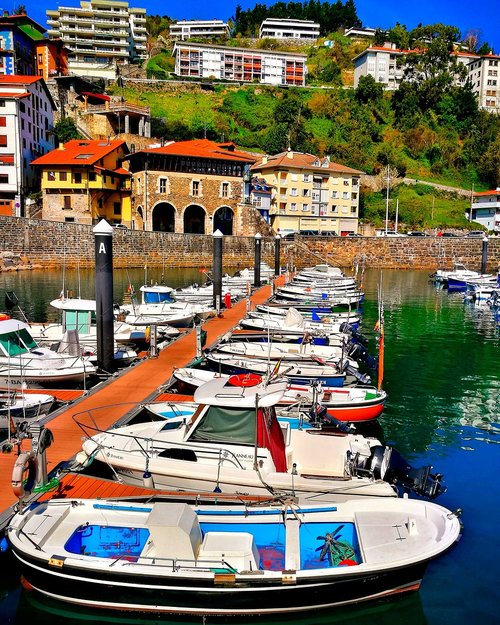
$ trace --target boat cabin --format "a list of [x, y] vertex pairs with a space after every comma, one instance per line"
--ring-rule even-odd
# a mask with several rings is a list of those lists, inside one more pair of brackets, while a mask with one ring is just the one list
[[145, 285], [139, 288], [142, 294], [142, 304], [156, 304], [173, 303], [176, 301], [173, 288], [161, 285], [151, 285], [149, 286]]
[[20, 355], [25, 354], [38, 347], [38, 346], [28, 330], [29, 325], [14, 319], [9, 319], [1, 321], [0, 328], [0, 355], [7, 358], [12, 357], [16, 357]]

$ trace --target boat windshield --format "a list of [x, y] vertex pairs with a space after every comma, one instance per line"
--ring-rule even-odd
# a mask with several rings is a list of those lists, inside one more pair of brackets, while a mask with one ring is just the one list
[[167, 303], [173, 303], [175, 300], [175, 298], [172, 291], [166, 292], [157, 292], [145, 291], [144, 294], [144, 304]]
[[7, 333], [0, 336], [0, 347], [5, 356], [14, 357], [26, 353], [30, 350], [39, 347], [26, 329], [20, 329], [22, 330]]

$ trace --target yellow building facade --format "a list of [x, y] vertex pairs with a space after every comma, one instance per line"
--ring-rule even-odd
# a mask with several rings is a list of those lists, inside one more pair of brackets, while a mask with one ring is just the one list
[[274, 156], [265, 156], [251, 168], [252, 174], [258, 176], [274, 187], [270, 211], [271, 225], [275, 231], [283, 235], [291, 233], [326, 234], [344, 235], [358, 232], [360, 177], [363, 172], [333, 162], [327, 157], [321, 158], [314, 155], [289, 150]]

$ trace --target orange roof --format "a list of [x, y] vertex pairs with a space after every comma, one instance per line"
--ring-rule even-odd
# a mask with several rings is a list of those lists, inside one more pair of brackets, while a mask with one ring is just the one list
[[204, 138], [199, 140], [190, 140], [186, 141], [172, 142], [162, 147], [146, 149], [136, 153], [158, 154], [186, 156], [190, 156], [204, 158], [211, 158], [221, 160], [242, 161], [255, 162], [256, 158], [245, 152], [234, 150], [234, 143], [217, 143]]
[[329, 161], [327, 166], [322, 164], [326, 163], [325, 159], [311, 154], [291, 151], [281, 153], [273, 156], [267, 157], [267, 162], [262, 162], [262, 160], [251, 167], [252, 171], [260, 171], [268, 169], [291, 168], [298, 169], [323, 171], [356, 174], [363, 174], [364, 172], [336, 163]]
[[0, 84], [12, 84], [23, 85], [32, 84], [43, 79], [39, 76], [10, 75], [0, 75]]
[[114, 151], [126, 143], [122, 140], [103, 141], [95, 140], [84, 140], [74, 139], [64, 144], [64, 149], [58, 148], [34, 160], [31, 164], [44, 166], [45, 165], [78, 165], [82, 166], [89, 165], [93, 165], [110, 153]]
[[118, 168], [113, 171], [113, 173], [121, 175], [132, 175], [130, 171], [124, 168]]
[[26, 92], [19, 93], [13, 92], [2, 92], [0, 88], [0, 98], [21, 98], [30, 97], [32, 93]]
[[481, 196], [500, 195], [500, 188], [495, 189], [481, 192], [475, 192], [474, 195], [476, 197]]

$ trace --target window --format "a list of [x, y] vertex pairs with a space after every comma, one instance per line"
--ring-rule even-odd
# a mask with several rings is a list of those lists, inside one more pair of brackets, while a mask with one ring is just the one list
[[191, 184], [191, 193], [193, 196], [197, 196], [200, 195], [200, 182], [198, 181], [193, 180]]
[[342, 199], [349, 199], [349, 193], [347, 192], [343, 192], [342, 195]]
[[8, 174], [0, 174], [0, 184], [8, 184], [9, 180], [9, 178]]
[[307, 182], [306, 183], [310, 182], [310, 174], [303, 174], [303, 182]]
[[296, 188], [292, 188], [290, 191], [290, 195], [294, 197], [297, 197], [298, 195], [298, 189]]
[[7, 135], [0, 135], [0, 147], [7, 147]]
[[79, 172], [75, 172], [73, 175], [73, 183], [76, 184], [81, 184], [82, 180], [82, 174]]
[[68, 210], [69, 210], [72, 208], [71, 203], [71, 196], [63, 196], [63, 209]]
[[119, 202], [114, 202], [113, 205], [113, 214], [116, 215], [121, 215], [121, 203]]
[[48, 174], [48, 181], [55, 181], [56, 177], [56, 175], [54, 171], [49, 171]]
[[332, 191], [331, 196], [332, 199], [338, 199], [338, 191], [334, 191], [336, 190]]
[[331, 208], [331, 212], [335, 213], [338, 212], [338, 206], [336, 205], [332, 205]]
[[8, 119], [4, 116], [0, 116], [0, 127], [6, 127], [6, 119]]
[[344, 179], [343, 181], [343, 185], [345, 186], [349, 186], [349, 181], [348, 179]]
[[91, 170], [88, 174], [88, 178], [89, 182], [95, 182], [97, 178], [96, 172], [92, 171]]
[[308, 212], [310, 209], [309, 204], [303, 203], [302, 206], [302, 211], [304, 212]]
[[297, 209], [297, 203], [293, 202], [290, 205], [290, 211], [296, 211]]
[[220, 193], [221, 197], [225, 197], [225, 198], [229, 197], [230, 190], [230, 186], [228, 182], [222, 182], [221, 187], [221, 189]]
[[75, 223], [75, 218], [73, 217], [65, 217], [65, 223]]
[[60, 172], [59, 175], [59, 180], [62, 181], [67, 181], [67, 172]]
[[168, 179], [166, 178], [160, 178], [159, 181], [159, 193], [163, 193], [163, 194], [167, 193], [167, 187]]

